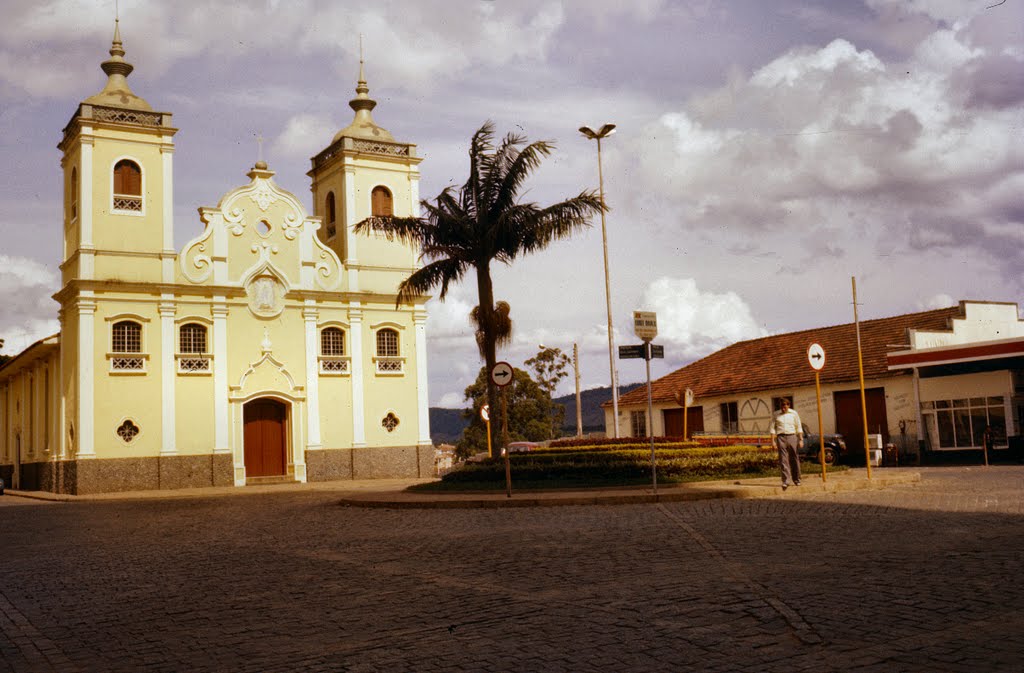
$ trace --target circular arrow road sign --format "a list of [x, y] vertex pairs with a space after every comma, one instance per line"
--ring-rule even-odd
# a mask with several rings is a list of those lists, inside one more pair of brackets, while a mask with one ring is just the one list
[[489, 422], [489, 405], [485, 403], [482, 406], [479, 413], [481, 417], [485, 422]]
[[495, 364], [490, 373], [491, 380], [496, 386], [503, 387], [509, 385], [513, 379], [513, 367], [508, 363], [503, 361]]
[[812, 343], [809, 347], [807, 352], [809, 364], [814, 370], [818, 371], [822, 370], [825, 365], [826, 359], [825, 352], [822, 346], [817, 343]]

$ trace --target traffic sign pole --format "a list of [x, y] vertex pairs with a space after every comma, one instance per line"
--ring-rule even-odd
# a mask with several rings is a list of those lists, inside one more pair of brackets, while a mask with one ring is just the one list
[[821, 470], [821, 474], [823, 483], [827, 482], [827, 468], [825, 458], [825, 444], [822, 420], [821, 390], [820, 387], [820, 372], [816, 370], [815, 372], [818, 422], [819, 436], [819, 446]]
[[826, 359], [826, 355], [822, 346], [817, 343], [812, 343], [808, 348], [808, 361], [811, 367], [815, 372], [818, 425], [819, 435], [819, 458], [822, 470], [822, 479], [823, 483], [827, 481], [827, 468], [825, 458], [825, 444], [821, 402], [820, 377], [820, 372], [825, 365]]
[[[653, 494], [657, 496], [657, 482], [656, 459], [654, 444], [653, 421], [652, 386], [651, 382], [650, 357], [645, 357], [647, 385], [648, 419], [647, 427], [650, 440]], [[649, 342], [645, 341], [645, 350], [650, 346]]]

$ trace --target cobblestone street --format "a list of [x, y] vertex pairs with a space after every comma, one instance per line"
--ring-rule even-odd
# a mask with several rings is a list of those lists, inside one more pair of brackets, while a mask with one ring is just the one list
[[132, 671], [758, 671], [1021, 671], [1024, 663], [1024, 465], [922, 468], [922, 483], [874, 491], [804, 494], [793, 488], [781, 498], [636, 505], [501, 509], [395, 510], [338, 506], [342, 491], [287, 492], [212, 498], [0, 505], [0, 671]]

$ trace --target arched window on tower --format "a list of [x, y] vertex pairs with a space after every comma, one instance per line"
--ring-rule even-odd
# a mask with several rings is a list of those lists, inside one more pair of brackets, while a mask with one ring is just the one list
[[76, 221], [78, 214], [78, 194], [79, 190], [78, 185], [78, 181], [77, 168], [73, 168], [71, 174], [70, 197], [70, 221]]
[[326, 199], [325, 208], [326, 234], [328, 239], [333, 238], [336, 234], [336, 206], [334, 192], [328, 192]]
[[393, 216], [393, 201], [391, 192], [385, 187], [381, 186], [376, 186], [372, 191], [371, 195], [372, 205], [372, 216]]
[[128, 159], [122, 159], [115, 165], [113, 175], [113, 210], [118, 211], [142, 212], [142, 203], [141, 170], [138, 164]]

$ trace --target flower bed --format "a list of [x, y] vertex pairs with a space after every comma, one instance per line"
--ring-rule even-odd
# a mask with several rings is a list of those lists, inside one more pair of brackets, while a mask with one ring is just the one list
[[[524, 454], [514, 454], [510, 457], [513, 479], [517, 481], [540, 482], [549, 480], [603, 483], [610, 482], [640, 482], [650, 478], [650, 448], [633, 444], [614, 447], [568, 447], [539, 450]], [[764, 473], [777, 468], [777, 456], [774, 451], [747, 445], [737, 445], [725, 447], [703, 447], [681, 446], [662, 445], [656, 449], [658, 479], [666, 481], [681, 481]], [[505, 478], [504, 460], [488, 459], [477, 463], [467, 464], [441, 478], [445, 483], [503, 482]]]

